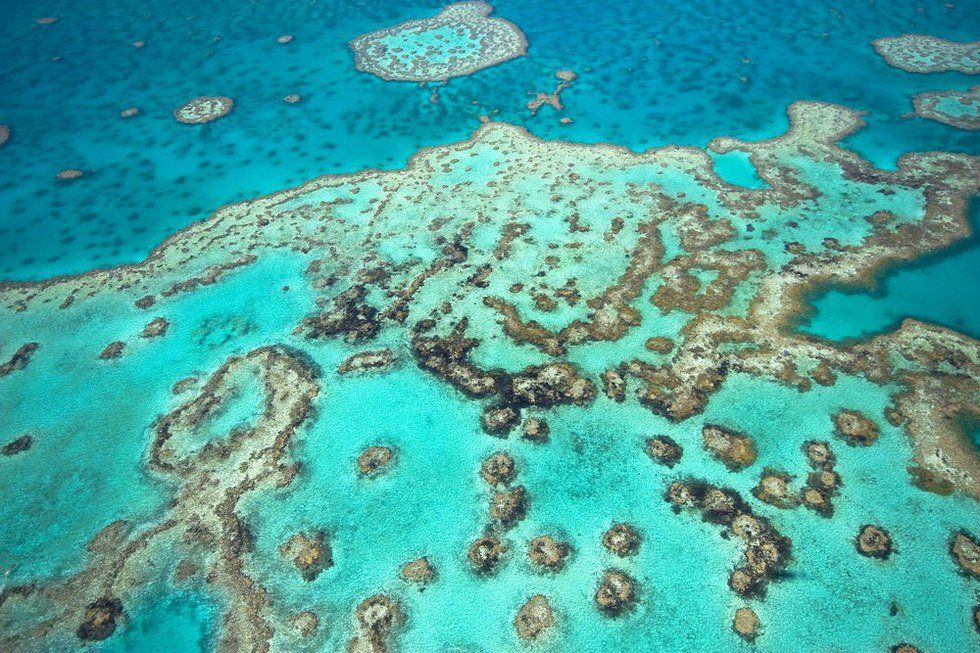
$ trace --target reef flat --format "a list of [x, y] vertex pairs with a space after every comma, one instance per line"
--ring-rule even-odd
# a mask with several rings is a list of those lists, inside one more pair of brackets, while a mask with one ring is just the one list
[[897, 37], [888, 37], [874, 40], [872, 44], [878, 53], [891, 65], [907, 72], [917, 73], [956, 72], [973, 75], [980, 74], [980, 41], [966, 42], [957, 42], [923, 34], [905, 34]]
[[918, 94], [912, 97], [916, 115], [962, 129], [969, 130], [980, 130], [980, 86], [975, 86], [965, 91], [937, 91]]
[[[0, 645], [7, 650], [77, 647], [81, 641], [123, 641], [161, 594], [194, 591], [219, 615], [211, 639], [221, 650], [513, 650], [531, 643], [555, 650], [706, 650], [711, 642], [769, 650], [842, 649], [967, 650], [973, 646], [980, 460], [963, 430], [980, 416], [980, 343], [951, 330], [910, 320], [872, 340], [842, 344], [807, 337], [791, 329], [814, 287], [867, 284], [886, 266], [945, 248], [971, 235], [965, 205], [980, 185], [980, 158], [934, 151], [903, 155], [894, 171], [878, 169], [839, 143], [864, 125], [862, 114], [838, 105], [799, 101], [788, 108], [789, 130], [763, 142], [717, 137], [709, 146], [713, 154], [744, 153], [762, 182], [756, 189], [733, 185], [716, 175], [712, 153], [695, 147], [666, 147], [638, 153], [619, 147], [539, 140], [515, 125], [486, 121], [467, 141], [420, 150], [404, 169], [322, 177], [295, 188], [229, 206], [165, 240], [143, 263], [0, 288], [0, 395], [10, 410], [11, 453], [0, 460], [16, 500], [2, 510], [4, 547], [36, 562], [12, 568], [0, 598]], [[140, 505], [81, 496], [59, 530], [30, 527], [67, 511], [64, 504], [35, 507], [45, 469], [154, 486]], [[72, 368], [64, 399], [52, 402], [45, 380]], [[99, 455], [112, 455], [121, 469], [100, 471]], [[118, 421], [111, 433], [97, 430], [106, 411]]]
[[437, 82], [474, 73], [524, 55], [527, 48], [527, 39], [517, 26], [501, 18], [490, 18], [493, 7], [485, 2], [462, 2], [449, 5], [433, 17], [405, 22], [395, 26], [362, 35], [351, 41], [349, 46], [354, 53], [357, 69], [387, 80]]

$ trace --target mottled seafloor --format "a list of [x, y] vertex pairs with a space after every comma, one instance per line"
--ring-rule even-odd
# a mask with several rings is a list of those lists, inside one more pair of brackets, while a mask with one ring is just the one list
[[[957, 72], [907, 72], [875, 51], [874, 40], [914, 33], [980, 46], [980, 9], [968, 2], [500, 2], [456, 8], [430, 33], [386, 32], [406, 21], [431, 21], [444, 6], [436, 2], [0, 2], [0, 124], [10, 129], [0, 160], [0, 651], [212, 651], [972, 651], [980, 648], [980, 302], [977, 295], [980, 140], [968, 103], [937, 105], [955, 119], [916, 114], [915, 96], [972, 97], [971, 55], [956, 55]], [[201, 95], [234, 98], [233, 111], [207, 124], [180, 124], [172, 111]], [[386, 69], [377, 41], [422, 53], [407, 64]], [[461, 16], [493, 34], [483, 50], [454, 24]], [[549, 568], [533, 552], [545, 534], [559, 544], [560, 560]], [[888, 547], [863, 550], [859, 533], [870, 524], [888, 534]], [[605, 533], [625, 523], [637, 540], [618, 547]], [[629, 580], [632, 592], [609, 596], [609, 574]], [[833, 460], [816, 462], [812, 442], [826, 443]], [[468, 64], [438, 51], [449, 40]]]

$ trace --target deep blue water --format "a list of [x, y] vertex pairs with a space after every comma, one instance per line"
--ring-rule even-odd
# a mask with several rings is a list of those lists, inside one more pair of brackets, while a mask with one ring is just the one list
[[[853, 7], [849, 3], [673, 2], [497, 2], [497, 13], [521, 25], [531, 42], [528, 56], [450, 83], [439, 91], [439, 104], [429, 103], [430, 90], [411, 83], [390, 84], [354, 70], [346, 42], [365, 31], [433, 13], [439, 2], [121, 2], [4, 2], [0, 39], [0, 123], [12, 126], [13, 136], [0, 155], [0, 278], [35, 279], [141, 259], [162, 238], [224, 204], [292, 185], [321, 174], [401, 165], [418, 147], [464, 139], [484, 114], [525, 125], [541, 137], [622, 144], [637, 150], [667, 144], [703, 145], [715, 136], [770, 137], [786, 127], [785, 106], [798, 98], [831, 101], [866, 110], [871, 125], [847, 143], [880, 165], [889, 166], [902, 151], [935, 149], [980, 152], [975, 136], [926, 120], [905, 118], [912, 93], [940, 88], [967, 88], [972, 80], [958, 74], [912, 75], [887, 66], [868, 44], [873, 38], [915, 30], [956, 40], [976, 37], [971, 5], [887, 1]], [[200, 130], [175, 123], [170, 110], [199, 94], [227, 94], [238, 102], [233, 115]], [[581, 79], [562, 96], [572, 125], [561, 125], [548, 107], [533, 118], [523, 106], [529, 92], [552, 89], [557, 68], [576, 69]], [[72, 184], [55, 183], [54, 174], [68, 167], [85, 169], [86, 177]], [[131, 105], [141, 109], [141, 116], [123, 121], [118, 113]], [[281, 102], [287, 93], [300, 93], [305, 100], [297, 106]], [[61, 19], [53, 25], [35, 25], [34, 18], [51, 15]], [[287, 47], [274, 42], [284, 32], [296, 37]]]

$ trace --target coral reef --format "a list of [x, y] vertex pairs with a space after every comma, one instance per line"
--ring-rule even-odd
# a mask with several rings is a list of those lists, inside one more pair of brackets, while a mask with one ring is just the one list
[[604, 547], [609, 551], [620, 557], [626, 557], [634, 555], [638, 551], [641, 540], [639, 532], [631, 525], [627, 523], [616, 523], [607, 530], [603, 536], [602, 541]]
[[309, 535], [302, 533], [297, 533], [290, 537], [280, 548], [280, 552], [283, 557], [290, 559], [292, 563], [300, 572], [304, 580], [309, 581], [315, 580], [323, 570], [333, 565], [331, 550], [325, 539], [325, 534], [321, 531]]
[[630, 610], [638, 600], [638, 588], [635, 579], [627, 573], [613, 569], [609, 569], [604, 572], [600, 583], [594, 597], [595, 604], [600, 611], [609, 616], [616, 617]]
[[968, 74], [980, 74], [980, 41], [968, 42], [957, 42], [920, 34], [904, 34], [900, 36], [877, 39], [872, 42], [873, 47], [890, 65], [905, 71], [915, 73], [928, 73], [953, 71]]
[[753, 464], [757, 456], [754, 442], [749, 436], [718, 425], [706, 424], [702, 430], [702, 438], [705, 449], [724, 464], [731, 471], [739, 471]]
[[890, 535], [887, 530], [875, 525], [863, 525], [855, 539], [855, 547], [860, 554], [869, 557], [881, 559], [887, 559], [892, 553], [894, 548]]
[[359, 36], [348, 44], [353, 51], [357, 69], [387, 80], [428, 82], [441, 81], [470, 74], [524, 55], [527, 47], [526, 39], [518, 27], [503, 19], [488, 17], [494, 8], [484, 2], [461, 2], [446, 6], [434, 17], [411, 21]]
[[532, 597], [521, 607], [514, 619], [514, 627], [519, 637], [524, 640], [532, 640], [536, 639], [549, 629], [553, 628], [555, 624], [554, 613], [547, 598], [540, 594]]
[[435, 568], [431, 563], [428, 558], [423, 556], [404, 565], [400, 574], [404, 580], [423, 586], [434, 582], [437, 576]]
[[386, 446], [370, 446], [362, 452], [358, 458], [357, 463], [358, 470], [361, 475], [369, 477], [375, 477], [387, 471], [394, 458], [394, 450]]
[[556, 541], [551, 535], [543, 535], [534, 538], [529, 542], [528, 557], [532, 563], [552, 572], [561, 571], [564, 567], [566, 559], [570, 553], [570, 547], [567, 543]]
[[234, 100], [224, 96], [201, 96], [193, 99], [173, 110], [173, 117], [179, 122], [186, 124], [201, 124], [211, 122], [227, 115], [233, 110]]
[[915, 113], [920, 117], [937, 121], [961, 129], [975, 131], [980, 129], [980, 86], [974, 86], [965, 91], [952, 90], [927, 92], [914, 95], [912, 99]]

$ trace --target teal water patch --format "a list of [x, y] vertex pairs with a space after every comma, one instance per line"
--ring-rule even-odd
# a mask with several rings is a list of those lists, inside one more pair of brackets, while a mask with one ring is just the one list
[[709, 152], [714, 162], [714, 170], [722, 179], [730, 183], [747, 188], [756, 189], [763, 188], [768, 185], [759, 177], [755, 168], [749, 159], [749, 154], [736, 150], [723, 154], [719, 154], [709, 150]]
[[216, 649], [216, 637], [221, 616], [214, 602], [205, 591], [194, 588], [172, 588], [161, 582], [148, 586], [135, 601], [128, 605], [125, 621], [113, 638], [92, 648], [103, 653], [164, 653], [178, 651], [185, 653], [210, 651]]
[[872, 291], [827, 290], [811, 299], [814, 313], [799, 329], [803, 332], [836, 341], [869, 336], [896, 328], [903, 319], [910, 318], [941, 325], [980, 338], [980, 302], [968, 300], [976, 295], [975, 279], [980, 266], [980, 240], [977, 235], [980, 224], [980, 201], [971, 203], [970, 215], [973, 234], [969, 240], [912, 264], [895, 268], [885, 273]]

